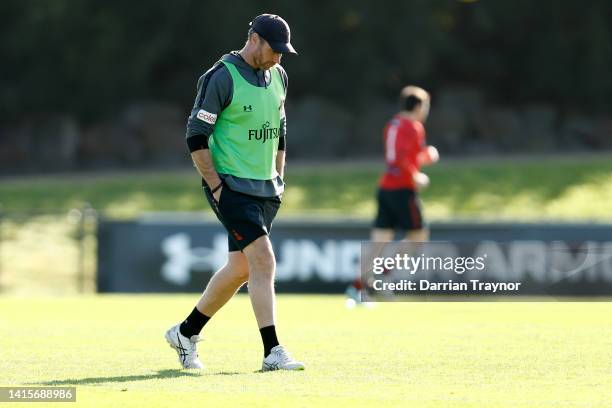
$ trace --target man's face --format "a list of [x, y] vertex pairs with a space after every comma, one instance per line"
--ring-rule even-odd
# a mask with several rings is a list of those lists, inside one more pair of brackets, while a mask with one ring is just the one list
[[420, 118], [420, 121], [424, 123], [427, 119], [429, 114], [430, 108], [430, 103], [429, 99], [425, 99], [419, 106], [417, 115], [418, 114]]
[[258, 41], [256, 50], [254, 56], [254, 61], [257, 65], [259, 69], [263, 70], [267, 70], [275, 65], [280, 63], [282, 56], [282, 54], [274, 51], [270, 46], [267, 41], [262, 38], [258, 36]]

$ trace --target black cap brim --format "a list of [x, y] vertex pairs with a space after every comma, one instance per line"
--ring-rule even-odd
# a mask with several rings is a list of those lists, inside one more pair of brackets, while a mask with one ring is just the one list
[[297, 51], [296, 51], [290, 43], [274, 42], [269, 42], [270, 47], [276, 52], [284, 54], [293, 54], [298, 55]]

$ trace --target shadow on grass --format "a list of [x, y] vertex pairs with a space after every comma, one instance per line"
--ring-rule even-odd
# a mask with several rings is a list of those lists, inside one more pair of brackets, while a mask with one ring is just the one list
[[62, 380], [56, 380], [43, 382], [31, 383], [30, 385], [54, 386], [65, 385], [91, 385], [113, 383], [119, 383], [160, 379], [183, 377], [198, 377], [208, 375], [238, 375], [244, 373], [232, 372], [202, 373], [195, 371], [186, 371], [179, 369], [170, 369], [166, 370], [161, 370], [154, 374], [150, 374], [123, 376], [99, 377], [73, 378]]

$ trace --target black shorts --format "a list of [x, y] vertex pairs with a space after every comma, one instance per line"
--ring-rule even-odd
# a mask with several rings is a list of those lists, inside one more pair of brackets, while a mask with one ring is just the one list
[[228, 247], [230, 252], [235, 251], [241, 251], [247, 246], [261, 236], [269, 234], [271, 230], [273, 221], [280, 207], [281, 201], [279, 197], [272, 197], [268, 198], [253, 196], [234, 191], [224, 184], [219, 199], [218, 204], [214, 199], [208, 187], [203, 185], [204, 193], [211, 207], [220, 221], [228, 232]]
[[424, 223], [420, 201], [416, 192], [412, 190], [407, 189], [387, 190], [379, 189], [377, 194], [378, 208], [377, 216], [374, 225], [375, 228], [386, 229], [403, 230], [407, 231], [412, 230], [419, 230], [424, 228]]

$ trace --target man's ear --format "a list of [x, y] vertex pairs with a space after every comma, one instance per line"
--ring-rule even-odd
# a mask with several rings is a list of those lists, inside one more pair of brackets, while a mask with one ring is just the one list
[[250, 41], [251, 41], [253, 45], [257, 45], [260, 41], [260, 38], [258, 33], [257, 32], [253, 32], [251, 35]]

